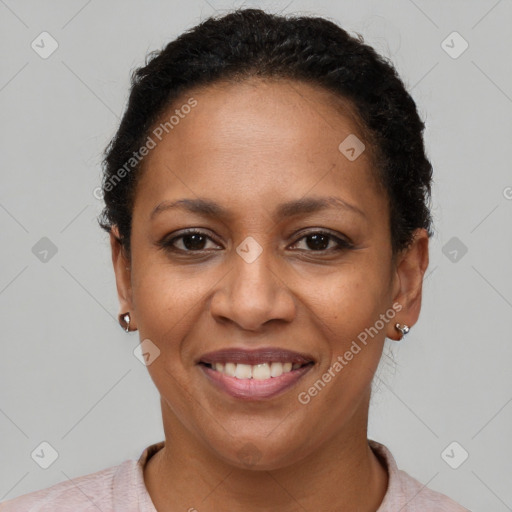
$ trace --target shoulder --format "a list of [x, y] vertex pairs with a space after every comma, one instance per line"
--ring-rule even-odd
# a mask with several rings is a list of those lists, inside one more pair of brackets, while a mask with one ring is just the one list
[[47, 488], [31, 492], [0, 504], [0, 512], [79, 512], [105, 510], [112, 510], [115, 487], [132, 472], [134, 467], [138, 463], [134, 460], [128, 460], [119, 465], [107, 468], [100, 471], [61, 482]]
[[449, 497], [443, 494], [430, 489], [420, 482], [405, 472], [399, 469], [398, 476], [404, 499], [408, 506], [403, 511], [412, 512], [424, 512], [430, 510], [434, 510], [437, 512], [469, 512], [468, 509], [457, 503]]
[[388, 448], [384, 445], [373, 440], [369, 440], [369, 445], [381, 461], [387, 467], [389, 479], [388, 484], [388, 488], [383, 501], [377, 512], [395, 512], [400, 509], [403, 512], [427, 512], [431, 511], [440, 512], [470, 512], [468, 509], [457, 503], [447, 496], [443, 494], [430, 489], [404, 471], [398, 469], [396, 462]]

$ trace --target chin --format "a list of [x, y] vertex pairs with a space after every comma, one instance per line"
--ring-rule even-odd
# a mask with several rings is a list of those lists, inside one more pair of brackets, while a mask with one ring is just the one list
[[231, 439], [224, 446], [217, 449], [214, 444], [210, 444], [210, 449], [214, 450], [215, 456], [221, 459], [226, 463], [232, 466], [242, 469], [264, 471], [276, 470], [290, 466], [297, 462], [305, 456], [304, 449], [299, 447], [293, 448], [290, 444], [290, 438], [274, 439], [274, 442], [269, 442], [269, 437], [262, 437], [254, 440], [254, 437], [236, 440]]

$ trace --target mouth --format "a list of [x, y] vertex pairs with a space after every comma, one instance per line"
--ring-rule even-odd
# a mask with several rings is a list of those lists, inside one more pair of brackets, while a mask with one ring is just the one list
[[292, 387], [314, 366], [315, 362], [311, 356], [290, 351], [289, 350], [271, 349], [247, 350], [227, 349], [209, 353], [202, 356], [197, 363], [211, 384], [233, 397], [252, 400], [259, 400], [273, 397]]

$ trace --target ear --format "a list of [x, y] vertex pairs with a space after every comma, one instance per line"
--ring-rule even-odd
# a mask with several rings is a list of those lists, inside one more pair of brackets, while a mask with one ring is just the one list
[[121, 240], [117, 226], [114, 225], [111, 229], [110, 234], [110, 240], [112, 260], [115, 274], [118, 297], [120, 305], [120, 310], [119, 314], [123, 314], [130, 312], [131, 319], [130, 326], [136, 328], [136, 322], [132, 298], [131, 275], [131, 264], [124, 248], [121, 243]]
[[395, 321], [389, 324], [389, 328], [387, 333], [387, 337], [394, 340], [400, 340], [401, 334], [395, 329], [395, 323], [405, 324], [410, 328], [417, 322], [421, 308], [423, 278], [429, 263], [429, 240], [427, 231], [422, 228], [415, 231], [413, 240], [409, 247], [403, 250], [397, 257], [394, 270], [393, 303], [399, 303], [403, 308], [395, 315]]

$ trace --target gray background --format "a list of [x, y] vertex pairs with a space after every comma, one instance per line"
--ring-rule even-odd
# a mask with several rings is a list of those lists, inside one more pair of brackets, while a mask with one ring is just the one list
[[[138, 342], [138, 333], [126, 335], [117, 324], [118, 305], [107, 237], [95, 223], [102, 205], [93, 192], [100, 183], [100, 154], [116, 129], [127, 99], [130, 70], [143, 64], [144, 56], [211, 14], [242, 5], [239, 1], [58, 1], [48, 2], [0, 0], [0, 69], [1, 149], [0, 229], [1, 234], [0, 295], [2, 354], [0, 361], [0, 501], [138, 457], [144, 446], [163, 439], [158, 395], [144, 365], [132, 354]], [[286, 1], [244, 3], [278, 11], [328, 16], [351, 32], [359, 32], [380, 52], [391, 58], [409, 87], [427, 124], [426, 143], [435, 171], [433, 210], [436, 232], [431, 242], [431, 263], [426, 275], [422, 315], [402, 345], [387, 341], [395, 366], [385, 356], [380, 366], [370, 416], [369, 437], [388, 445], [400, 467], [433, 489], [447, 494], [474, 511], [512, 511], [512, 396], [511, 375], [512, 353], [512, 177], [510, 161], [512, 115], [512, 4], [511, 0], [451, 1], [402, 0], [388, 1]], [[57, 450], [59, 458], [45, 471], [30, 456], [44, 440]], [[470, 454], [458, 469], [452, 469], [440, 455], [454, 440]], [[46, 30], [60, 45], [50, 57], [43, 59], [30, 45]], [[457, 31], [470, 46], [455, 59], [464, 42], [450, 33]], [[461, 447], [449, 452], [453, 461], [461, 460]], [[58, 251], [43, 253], [48, 245], [47, 237]]]

